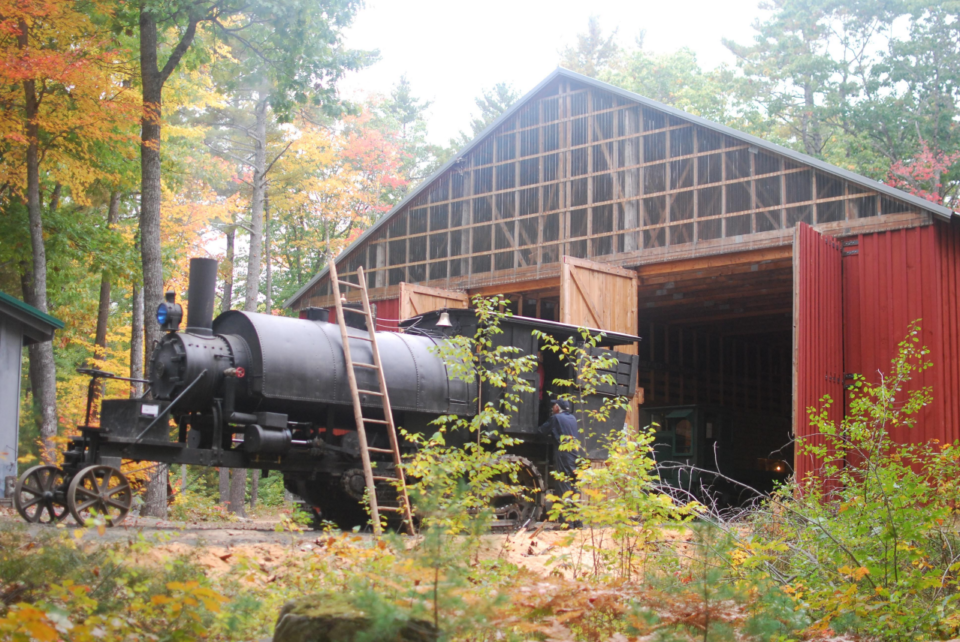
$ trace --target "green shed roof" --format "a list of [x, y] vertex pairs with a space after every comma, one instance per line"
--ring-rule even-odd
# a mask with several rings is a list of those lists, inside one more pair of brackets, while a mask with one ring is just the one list
[[10, 295], [0, 292], [0, 314], [12, 317], [25, 325], [24, 340], [25, 345], [37, 342], [51, 340], [54, 331], [65, 327], [64, 322]]

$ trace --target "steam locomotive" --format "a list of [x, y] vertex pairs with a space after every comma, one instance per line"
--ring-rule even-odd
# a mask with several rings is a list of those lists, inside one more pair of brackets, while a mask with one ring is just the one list
[[[57, 521], [70, 512], [79, 522], [96, 512], [112, 524], [119, 523], [131, 508], [133, 490], [120, 469], [121, 460], [262, 470], [282, 474], [286, 488], [304, 500], [322, 518], [347, 529], [368, 521], [362, 505], [365, 484], [339, 325], [330, 322], [325, 309], [306, 309], [299, 319], [232, 310], [213, 318], [217, 265], [213, 259], [192, 259], [188, 290], [189, 309], [185, 332], [178, 331], [182, 313], [171, 291], [157, 309], [157, 319], [166, 333], [154, 348], [149, 369], [149, 393], [140, 399], [109, 399], [102, 402], [99, 426], [83, 425], [68, 446], [62, 467], [39, 466], [25, 472], [18, 482], [14, 501], [23, 518], [35, 522]], [[410, 432], [435, 432], [429, 423], [441, 415], [474, 416], [478, 398], [496, 402], [501, 389], [452, 377], [436, 348], [455, 335], [474, 336], [478, 322], [473, 310], [439, 310], [403, 322], [400, 332], [377, 332], [377, 340], [395, 423]], [[551, 352], [544, 350], [540, 370], [527, 374], [535, 391], [524, 395], [508, 429], [520, 442], [510, 455], [521, 462], [521, 478], [529, 488], [525, 496], [500, 498], [495, 504], [497, 523], [507, 524], [537, 519], [543, 511], [543, 495], [551, 479], [550, 447], [535, 431], [546, 413], [552, 380], [577, 376]], [[617, 381], [586, 400], [587, 407], [600, 405], [604, 396], [634, 396], [639, 358], [608, 349], [638, 341], [639, 337], [606, 332], [598, 351], [618, 357], [611, 371]], [[537, 329], [561, 340], [578, 335], [577, 327], [538, 319], [511, 317], [504, 320], [495, 341], [517, 347], [524, 355], [538, 352]], [[591, 458], [603, 458], [602, 436], [623, 425], [626, 411], [618, 411], [603, 424], [582, 426], [589, 437], [585, 448]], [[347, 329], [353, 361], [373, 363], [366, 327], [356, 324]], [[381, 397], [361, 394], [361, 402], [370, 416], [383, 418]], [[357, 369], [358, 389], [378, 390], [373, 370]], [[368, 426], [367, 437], [370, 447], [388, 447], [387, 434]], [[378, 476], [390, 477], [394, 465], [389, 456], [373, 457]], [[395, 501], [393, 485], [377, 486], [377, 501], [383, 506]], [[91, 386], [112, 375], [93, 370]], [[401, 442], [401, 452], [412, 453], [412, 445]]]

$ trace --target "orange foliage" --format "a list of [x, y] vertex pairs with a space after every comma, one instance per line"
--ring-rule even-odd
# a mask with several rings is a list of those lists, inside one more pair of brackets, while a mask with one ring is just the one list
[[[41, 162], [52, 180], [70, 188], [75, 202], [85, 203], [85, 191], [95, 181], [102, 178], [113, 184], [119, 180], [116, 170], [95, 161], [106, 145], [114, 146], [114, 154], [121, 150], [116, 145], [136, 141], [136, 125], [139, 114], [139, 102], [135, 92], [125, 81], [132, 73], [123, 63], [127, 56], [109, 46], [107, 35], [90, 18], [90, 14], [106, 14], [108, 4], [89, 2], [89, 11], [81, 13], [75, 3], [52, 0], [17, 0], [6, 3], [0, 22], [0, 105], [7, 116], [0, 120], [0, 173], [6, 178], [8, 190], [19, 193], [26, 185], [25, 96], [23, 82], [33, 80], [36, 85]], [[126, 153], [132, 155], [137, 151], [133, 145], [126, 145]]]

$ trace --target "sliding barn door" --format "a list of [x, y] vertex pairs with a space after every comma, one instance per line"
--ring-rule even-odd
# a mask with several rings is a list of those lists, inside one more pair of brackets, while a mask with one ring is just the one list
[[[638, 332], [638, 278], [635, 272], [564, 255], [561, 266], [560, 301], [560, 322], [573, 325], [634, 335]], [[637, 406], [643, 402], [643, 388], [637, 387], [626, 421], [636, 427], [638, 414]], [[614, 348], [620, 353], [638, 355], [638, 346], [633, 344]]]
[[[794, 399], [793, 422], [796, 437], [820, 444], [821, 439], [810, 425], [808, 408], [823, 408], [822, 399], [827, 395], [832, 402], [828, 417], [838, 424], [842, 418], [844, 405], [843, 372], [841, 246], [835, 238], [818, 232], [808, 225], [801, 223], [796, 228], [794, 242]], [[798, 479], [820, 469], [822, 462], [810, 456], [795, 452], [795, 471]]]
[[469, 307], [469, 298], [466, 293], [446, 290], [401, 282], [400, 286], [399, 309], [399, 319], [404, 320], [428, 312], [446, 308], [459, 309], [465, 309]]

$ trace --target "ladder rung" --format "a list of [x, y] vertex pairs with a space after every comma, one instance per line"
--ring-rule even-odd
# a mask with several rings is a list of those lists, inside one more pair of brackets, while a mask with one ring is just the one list
[[367, 390], [361, 389], [357, 389], [358, 394], [366, 394], [378, 396], [384, 396], [382, 392]]
[[362, 309], [353, 308], [351, 307], [343, 306], [341, 309], [346, 312], [352, 312], [364, 315], [366, 315], [366, 311]]
[[338, 278], [337, 283], [343, 285], [359, 289], [363, 289], [363, 285], [353, 283], [348, 281], [340, 280]]
[[401, 507], [387, 506], [378, 506], [378, 511], [385, 511], [400, 512], [405, 510]]
[[353, 365], [355, 367], [371, 369], [378, 370], [380, 369], [377, 365], [373, 364], [362, 363], [358, 362], [354, 362]]
[[350, 336], [347, 338], [352, 339], [359, 340], [373, 343], [373, 339], [372, 339], [368, 337]]
[[371, 452], [381, 453], [386, 454], [391, 454], [394, 452], [390, 449], [387, 449], [375, 447], [368, 447], [367, 450]]
[[387, 420], [371, 419], [365, 418], [363, 419], [364, 423], [373, 423], [385, 425], [389, 425], [389, 422]]
[[373, 476], [373, 480], [378, 481], [399, 481], [399, 478], [395, 477], [381, 476], [375, 476], [377, 475]]

